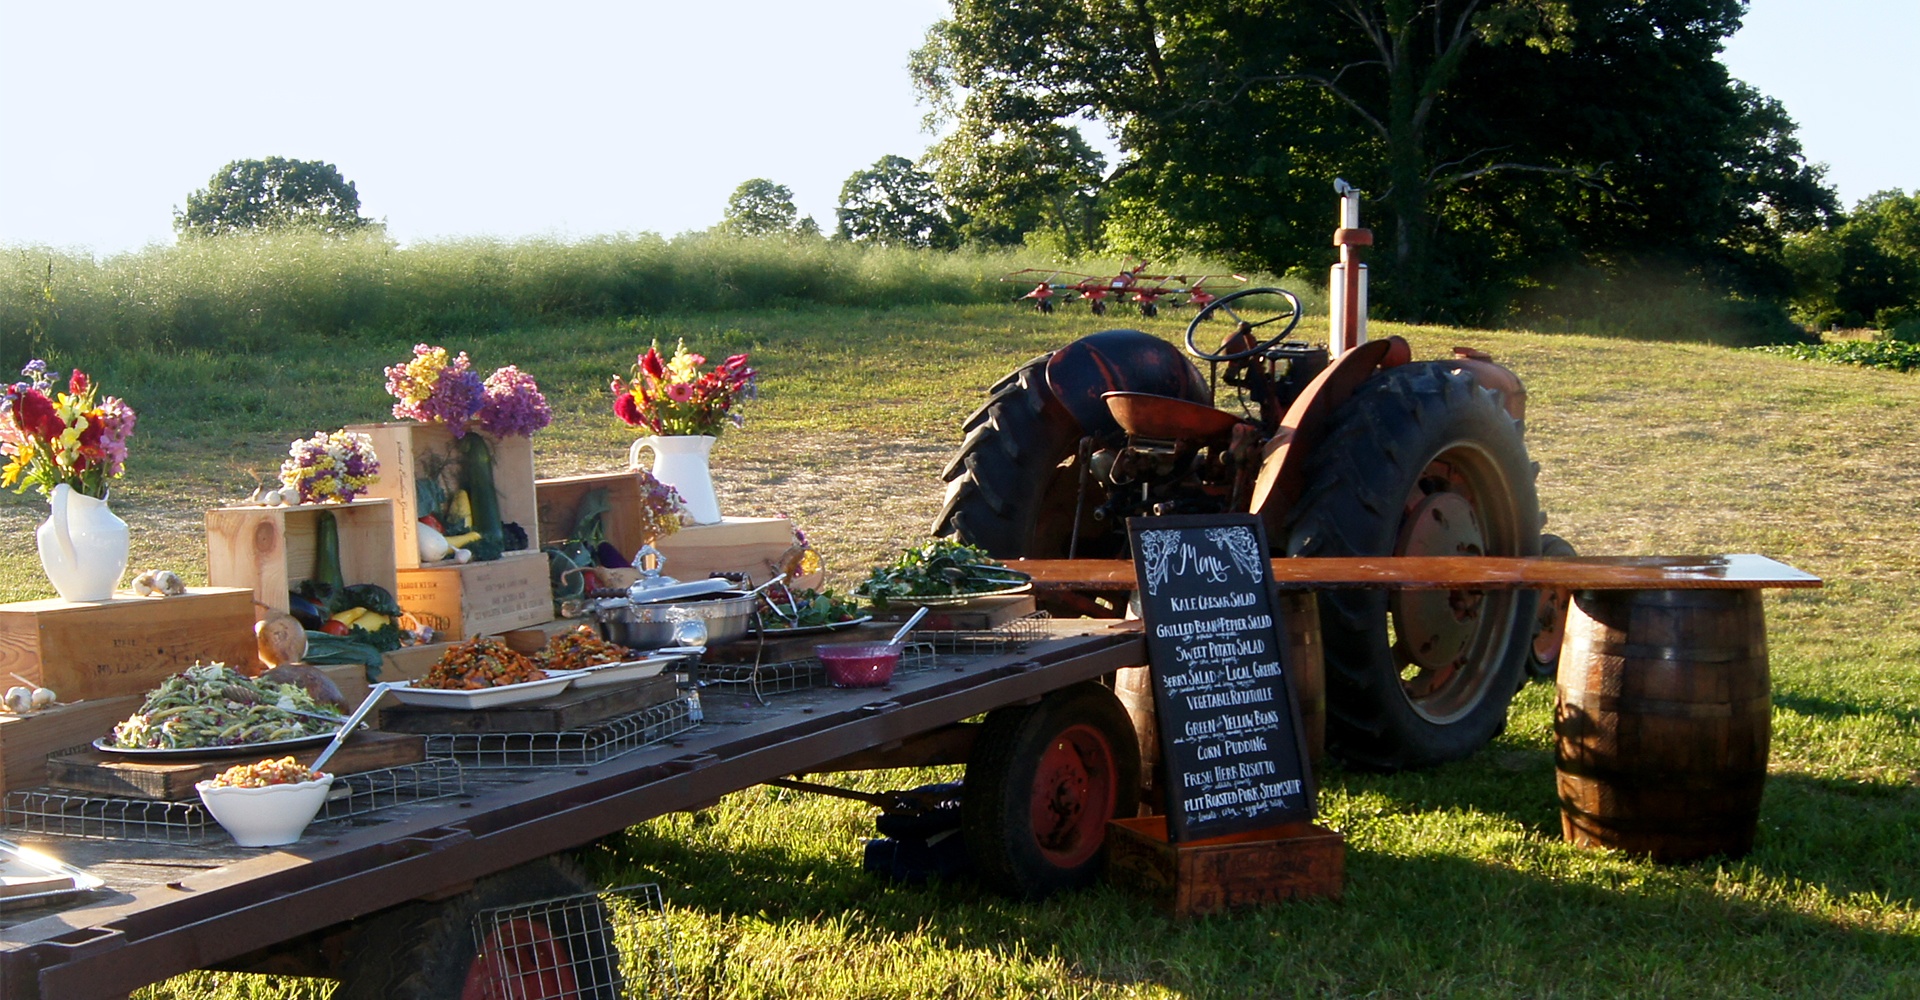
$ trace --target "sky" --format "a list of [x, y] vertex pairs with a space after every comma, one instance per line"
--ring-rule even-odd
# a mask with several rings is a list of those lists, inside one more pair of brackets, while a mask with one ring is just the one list
[[[647, 231], [668, 235], [713, 226], [740, 182], [763, 176], [790, 187], [798, 208], [830, 231], [842, 182], [888, 153], [916, 158], [930, 142], [905, 69], [909, 53], [947, 8], [945, 0], [673, 0], [547, 0], [537, 3], [336, 0], [320, 5], [204, 0], [0, 0], [0, 244], [50, 245], [105, 255], [172, 241], [172, 212], [229, 160], [274, 156], [330, 162], [357, 185], [363, 210], [402, 242], [467, 236], [580, 238]], [[1725, 59], [1733, 75], [1780, 99], [1797, 122], [1809, 160], [1824, 163], [1846, 206], [1882, 188], [1920, 189], [1920, 132], [1910, 121], [1920, 90], [1906, 61], [1920, 51], [1920, 0], [1752, 0], [1745, 27], [1730, 40]]]

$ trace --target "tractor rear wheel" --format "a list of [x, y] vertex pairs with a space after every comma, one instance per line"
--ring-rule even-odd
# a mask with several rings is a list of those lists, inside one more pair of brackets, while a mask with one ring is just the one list
[[[1334, 416], [1329, 434], [1309, 458], [1303, 495], [1287, 515], [1287, 551], [1294, 556], [1470, 555], [1529, 556], [1539, 553], [1541, 522], [1530, 463], [1518, 425], [1493, 394], [1444, 362], [1422, 362], [1387, 369], [1364, 384]], [[1531, 652], [1537, 594], [1531, 591], [1389, 591], [1327, 590], [1320, 600], [1326, 667], [1329, 751], [1356, 766], [1388, 770], [1424, 767], [1467, 757], [1499, 733]]]
[[1068, 554], [1079, 487], [1078, 447], [1082, 432], [1047, 384], [1045, 368], [1051, 355], [1043, 355], [1021, 366], [992, 387], [988, 401], [965, 421], [963, 444], [942, 475], [947, 484], [945, 505], [934, 526], [935, 535], [952, 535], [999, 558], [1062, 558]]

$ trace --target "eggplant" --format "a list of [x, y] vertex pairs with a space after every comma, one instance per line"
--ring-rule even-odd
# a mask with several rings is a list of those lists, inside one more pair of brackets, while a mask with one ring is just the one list
[[320, 605], [296, 592], [289, 592], [289, 613], [300, 622], [304, 629], [317, 630], [322, 629], [329, 615]]

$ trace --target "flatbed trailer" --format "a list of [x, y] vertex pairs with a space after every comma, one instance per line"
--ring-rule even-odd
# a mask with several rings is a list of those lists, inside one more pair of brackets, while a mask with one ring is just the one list
[[811, 688], [762, 700], [706, 693], [704, 721], [667, 741], [588, 766], [467, 770], [459, 796], [398, 806], [353, 821], [315, 823], [296, 844], [277, 849], [241, 849], [220, 835], [208, 846], [178, 846], [12, 833], [7, 837], [106, 879], [107, 886], [73, 906], [0, 916], [0, 996], [10, 1000], [105, 1000], [191, 970], [217, 968], [335, 976], [340, 947], [361, 921], [413, 901], [446, 899], [497, 873], [583, 846], [660, 815], [702, 807], [728, 793], [799, 774], [964, 762], [979, 724], [966, 721], [999, 708], [1033, 704], [1146, 661], [1139, 630], [1110, 622], [1083, 620], [1039, 624], [1037, 641], [1010, 651], [966, 654], [938, 652], [927, 667], [899, 672], [887, 687], [874, 689]]

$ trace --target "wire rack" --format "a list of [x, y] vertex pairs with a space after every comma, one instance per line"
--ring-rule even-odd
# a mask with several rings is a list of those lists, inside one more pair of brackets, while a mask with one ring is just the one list
[[[226, 835], [197, 800], [178, 801], [107, 797], [40, 788], [11, 792], [4, 801], [4, 825], [8, 832], [186, 846], [199, 845]], [[365, 816], [394, 806], [455, 796], [465, 791], [460, 765], [448, 760], [430, 760], [420, 763], [338, 777], [315, 823]]]
[[432, 758], [450, 758], [471, 769], [503, 769], [578, 766], [603, 762], [682, 733], [697, 725], [686, 697], [564, 732], [437, 734], [427, 736], [427, 753]]
[[[816, 657], [803, 657], [784, 661], [755, 664], [699, 664], [695, 676], [702, 686], [742, 686], [750, 688], [755, 698], [764, 706], [770, 696], [827, 686], [824, 667]], [[903, 645], [901, 658], [896, 670], [902, 672], [931, 669], [937, 665], [938, 653], [933, 643], [916, 641]]]
[[467, 993], [493, 1000], [543, 1000], [548, 997], [574, 997], [613, 1000], [680, 996], [680, 989], [662, 893], [656, 884], [638, 884], [608, 890], [482, 911], [474, 916], [472, 929], [479, 974], [469, 980]]
[[966, 655], [988, 655], [1021, 649], [1046, 637], [1046, 623], [1052, 618], [1048, 612], [1039, 611], [985, 630], [927, 631], [914, 633], [916, 638], [929, 643], [943, 651]]

